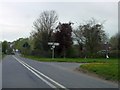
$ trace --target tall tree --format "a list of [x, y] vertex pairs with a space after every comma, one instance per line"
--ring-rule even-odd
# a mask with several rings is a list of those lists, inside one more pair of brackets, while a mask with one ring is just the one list
[[19, 38], [19, 39], [13, 42], [13, 48], [14, 50], [18, 49], [22, 54], [30, 54], [31, 52], [31, 47], [29, 38]]
[[[107, 40], [106, 35], [103, 29], [103, 24], [96, 23], [96, 20], [94, 19], [90, 19], [92, 20], [89, 20], [86, 24], [80, 25], [77, 31], [75, 31], [75, 34], [79, 45], [81, 46], [81, 44], [84, 44], [86, 49], [85, 49], [90, 55], [91, 53], [91, 56], [97, 52], [99, 50], [100, 50], [101, 45], [104, 43], [105, 43], [106, 38]], [[78, 32], [80, 33], [77, 33]]]
[[110, 38], [109, 43], [111, 44], [111, 48], [110, 51], [111, 49], [110, 53], [110, 57], [116, 57], [114, 58], [118, 57], [116, 58], [120, 57], [120, 33], [119, 32], [117, 33]]
[[8, 42], [7, 41], [3, 41], [2, 44], [2, 52], [5, 54], [7, 54], [8, 46]]
[[79, 26], [79, 28], [75, 30], [73, 30], [73, 34], [74, 34], [73, 38], [76, 42], [77, 40], [78, 46], [79, 51], [78, 49], [79, 57], [83, 57], [83, 53], [85, 41], [85, 39], [83, 35], [83, 32], [81, 30], [81, 26]]
[[33, 24], [35, 30], [31, 33], [34, 39], [34, 48], [37, 49], [44, 51], [48, 52], [47, 51], [49, 50], [48, 43], [51, 39], [51, 34], [52, 34], [58, 19], [58, 17], [55, 11], [51, 10], [52, 11], [44, 11], [41, 13], [39, 17]]
[[118, 50], [120, 50], [120, 32], [118, 32]]
[[112, 49], [115, 50], [120, 50], [119, 44], [120, 38], [119, 33], [118, 33], [114, 35], [110, 38], [110, 41], [109, 41], [112, 46]]
[[61, 44], [57, 47], [56, 48], [56, 52], [57, 50], [58, 54], [65, 57], [68, 56], [66, 52], [70, 49], [73, 42], [72, 41], [72, 36], [71, 38], [72, 34], [72, 30], [71, 23], [63, 23], [62, 25], [60, 22], [57, 28], [56, 27], [57, 31], [55, 34], [55, 41]]
[[119, 37], [118, 32], [117, 34], [111, 37], [109, 43], [110, 41], [110, 43], [112, 46], [112, 50], [117, 50], [118, 48], [118, 41]]

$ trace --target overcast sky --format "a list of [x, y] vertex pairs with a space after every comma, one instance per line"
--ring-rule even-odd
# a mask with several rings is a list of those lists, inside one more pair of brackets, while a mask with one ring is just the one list
[[70, 21], [74, 23], [73, 27], [75, 27], [84, 22], [85, 21], [89, 20], [93, 17], [99, 21], [101, 22], [106, 21], [104, 24], [104, 29], [107, 34], [109, 34], [109, 37], [117, 33], [118, 31], [118, 3], [116, 2], [43, 2], [45, 3], [39, 2], [1, 2], [0, 5], [0, 35], [2, 32], [2, 38], [0, 38], [0, 40], [14, 41], [15, 40], [21, 37], [29, 37], [30, 33], [33, 30], [32, 25], [33, 27], [33, 23], [38, 17], [42, 11], [51, 10], [55, 10], [57, 13], [59, 17], [59, 21], [63, 23], [64, 22], [68, 22]]

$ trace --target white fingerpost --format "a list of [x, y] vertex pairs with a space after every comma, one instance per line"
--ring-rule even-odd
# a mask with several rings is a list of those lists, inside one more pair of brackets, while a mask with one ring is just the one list
[[51, 47], [52, 53], [52, 59], [54, 59], [54, 50], [55, 46], [59, 46], [59, 43], [52, 42], [48, 42], [48, 45], [51, 45], [52, 49]]

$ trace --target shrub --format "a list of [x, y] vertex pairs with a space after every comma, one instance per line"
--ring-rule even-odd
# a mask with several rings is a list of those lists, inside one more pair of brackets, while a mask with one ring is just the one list
[[120, 58], [120, 50], [111, 50], [109, 56], [112, 58]]

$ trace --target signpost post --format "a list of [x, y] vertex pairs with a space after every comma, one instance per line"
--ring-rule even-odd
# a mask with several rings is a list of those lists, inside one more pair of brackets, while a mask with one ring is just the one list
[[54, 50], [55, 46], [59, 46], [59, 43], [52, 42], [48, 42], [48, 45], [51, 45], [52, 49], [51, 47], [52, 53], [52, 59], [54, 59]]
[[108, 42], [105, 43], [106, 55], [107, 60], [109, 58], [108, 53]]

